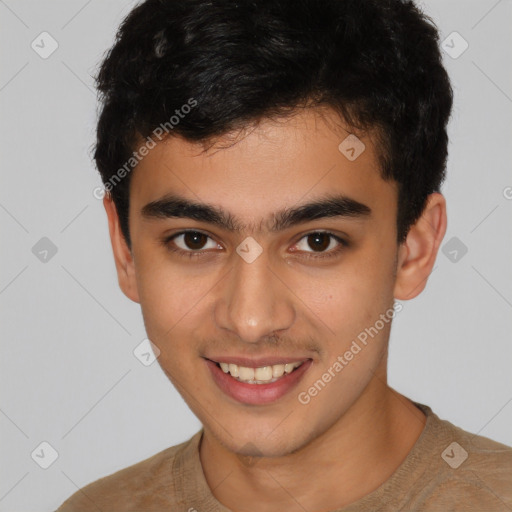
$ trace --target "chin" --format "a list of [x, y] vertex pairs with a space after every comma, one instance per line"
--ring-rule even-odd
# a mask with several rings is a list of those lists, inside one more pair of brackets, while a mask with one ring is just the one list
[[217, 439], [225, 448], [241, 457], [283, 457], [289, 455], [298, 451], [305, 446], [312, 440], [304, 430], [303, 427], [296, 426], [298, 431], [296, 432], [283, 424], [283, 428], [275, 428], [280, 422], [266, 422], [265, 426], [254, 424], [249, 428], [246, 423], [241, 423], [227, 432], [216, 424], [214, 429], [208, 428]]

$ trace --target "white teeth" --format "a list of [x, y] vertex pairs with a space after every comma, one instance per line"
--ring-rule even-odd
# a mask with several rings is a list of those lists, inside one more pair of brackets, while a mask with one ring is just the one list
[[236, 364], [220, 362], [219, 365], [224, 373], [230, 373], [232, 377], [233, 377], [240, 381], [252, 384], [261, 384], [273, 382], [279, 379], [285, 374], [289, 374], [295, 369], [302, 365], [304, 361], [298, 361], [293, 363], [281, 364], [256, 368], [245, 367], [236, 365]]
[[229, 373], [234, 377], [238, 377], [239, 375], [239, 368], [237, 365], [233, 364], [229, 364], [228, 369], [229, 367]]
[[284, 372], [287, 374], [291, 373], [295, 367], [294, 368], [293, 364], [285, 364], [284, 368]]
[[272, 367], [273, 377], [276, 378], [280, 377], [284, 374], [285, 370], [285, 365], [281, 364], [277, 365], [273, 365]]
[[262, 367], [255, 369], [254, 375], [254, 379], [260, 381], [268, 381], [272, 379], [273, 375], [273, 373], [272, 366], [264, 366], [266, 367]]
[[255, 372], [254, 368], [242, 367], [238, 367], [238, 375], [239, 379], [245, 381], [254, 380]]

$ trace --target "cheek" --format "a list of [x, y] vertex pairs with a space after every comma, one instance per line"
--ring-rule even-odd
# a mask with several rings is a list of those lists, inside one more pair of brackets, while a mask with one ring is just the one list
[[388, 309], [393, 300], [393, 283], [390, 265], [383, 258], [375, 257], [365, 257], [356, 255], [350, 263], [342, 264], [336, 269], [323, 275], [319, 274], [313, 278], [301, 279], [297, 277], [296, 282], [292, 285], [303, 302], [316, 315], [317, 319], [322, 320], [325, 328], [338, 338], [346, 339], [357, 334], [361, 329], [375, 322], [379, 315]]
[[182, 266], [173, 264], [163, 256], [148, 252], [139, 251], [136, 259], [137, 273], [137, 283], [144, 322], [148, 336], [163, 352], [172, 346], [181, 342], [185, 343], [183, 333], [186, 329], [189, 337], [195, 326], [200, 325], [199, 317], [201, 312], [202, 299], [211, 287], [202, 275], [188, 271], [184, 272]]

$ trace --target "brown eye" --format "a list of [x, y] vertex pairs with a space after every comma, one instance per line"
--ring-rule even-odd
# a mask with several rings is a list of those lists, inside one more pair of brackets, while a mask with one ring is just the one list
[[[169, 237], [164, 240], [164, 244], [171, 250], [173, 250], [191, 255], [198, 253], [204, 249], [213, 249], [218, 248], [218, 244], [209, 236], [204, 233], [197, 231], [192, 230], [188, 231], [183, 231]], [[207, 246], [209, 242], [211, 245]]]
[[329, 232], [312, 232], [302, 237], [302, 239], [294, 246], [298, 249], [293, 250], [305, 253], [305, 258], [318, 259], [327, 258], [339, 256], [342, 251], [350, 245], [347, 242], [341, 238]]
[[315, 251], [319, 251], [323, 252], [329, 247], [331, 240], [331, 236], [325, 233], [314, 233], [307, 236], [309, 246]]
[[193, 250], [199, 250], [203, 248], [206, 242], [209, 237], [202, 233], [198, 232], [194, 232], [190, 231], [183, 234], [183, 241], [187, 248]]

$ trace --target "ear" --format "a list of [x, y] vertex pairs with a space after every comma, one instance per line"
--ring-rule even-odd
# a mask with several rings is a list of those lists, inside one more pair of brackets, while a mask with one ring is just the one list
[[437, 192], [429, 195], [425, 209], [418, 221], [410, 229], [406, 239], [400, 246], [398, 254], [397, 270], [394, 293], [395, 298], [401, 300], [409, 300], [420, 294], [424, 289], [435, 262], [439, 247], [445, 234], [447, 225], [446, 202], [443, 195]]
[[118, 276], [119, 285], [124, 294], [133, 301], [139, 303], [140, 301], [137, 286], [134, 263], [132, 254], [121, 231], [118, 214], [114, 202], [109, 194], [106, 194], [103, 199], [103, 204], [107, 214], [108, 220], [110, 237]]

